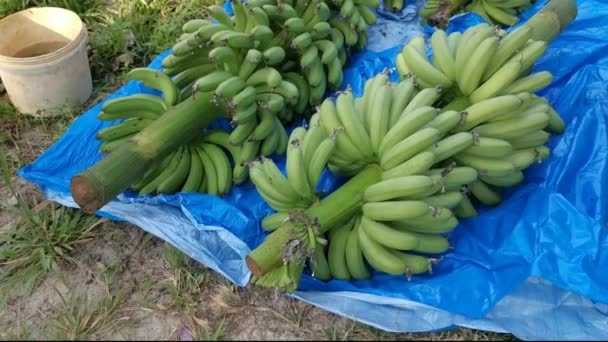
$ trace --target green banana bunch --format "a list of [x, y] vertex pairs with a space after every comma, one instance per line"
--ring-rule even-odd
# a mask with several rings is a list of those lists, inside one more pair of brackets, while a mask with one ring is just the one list
[[[219, 130], [206, 132], [203, 138], [181, 147], [174, 151], [150, 168], [138, 183], [132, 185], [132, 189], [141, 195], [154, 194], [171, 194], [178, 191], [185, 192], [202, 192], [214, 195], [223, 195], [230, 191], [233, 183], [238, 184], [244, 181], [247, 176], [247, 170], [244, 166], [242, 159], [242, 148], [228, 143], [229, 133]], [[172, 102], [166, 103], [167, 94], [176, 94], [169, 85], [174, 83], [168, 82], [158, 83], [152, 87], [156, 89], [164, 88], [163, 97], [154, 95], [142, 94], [137, 94], [111, 100], [104, 103], [98, 117], [103, 121], [125, 120], [117, 124], [100, 130], [97, 135], [98, 140], [103, 142], [100, 148], [101, 153], [110, 153], [162, 115], [169, 106], [176, 104]], [[157, 75], [153, 70], [146, 69], [133, 71], [140, 75]], [[151, 76], [153, 80], [162, 79], [162, 76]], [[233, 169], [230, 160], [235, 164]], [[232, 154], [230, 159], [226, 153]]]
[[536, 41], [532, 39], [533, 30], [531, 26], [524, 25], [508, 34], [502, 30], [496, 30], [485, 22], [468, 29], [464, 33], [454, 32], [448, 35], [444, 30], [436, 30], [430, 38], [432, 50], [432, 58], [428, 60], [423, 38], [419, 36], [412, 39], [405, 45], [395, 62], [402, 79], [414, 76], [419, 89], [440, 86], [445, 94], [442, 98], [444, 108], [461, 110], [472, 104], [500, 95], [524, 93], [532, 93], [541, 89], [551, 82], [551, 73], [543, 72], [530, 75], [530, 71], [536, 62], [544, 53], [548, 44], [543, 41]]
[[[138, 94], [110, 101], [105, 104], [99, 119], [108, 121], [127, 119], [100, 132], [98, 138], [103, 141], [101, 152], [112, 152], [172, 107], [195, 96], [200, 92], [213, 93], [213, 102], [224, 106], [232, 129], [226, 134], [201, 130], [201, 135], [195, 140], [220, 146], [224, 158], [229, 152], [231, 162], [229, 178], [236, 185], [248, 180], [250, 168], [246, 166], [259, 157], [287, 154], [289, 162], [297, 158], [292, 155], [292, 146], [288, 149], [288, 135], [284, 126], [294, 121], [297, 115], [304, 115], [310, 107], [319, 104], [327, 89], [336, 90], [342, 83], [342, 70], [351, 49], [364, 47], [367, 35], [367, 26], [376, 23], [373, 8], [378, 6], [377, 1], [358, 1], [338, 5], [320, 0], [287, 2], [271, 0], [248, 1], [233, 0], [234, 16], [229, 16], [220, 5], [211, 5], [204, 10], [205, 19], [194, 19], [185, 23], [170, 55], [162, 61], [163, 72], [141, 67], [128, 73], [128, 81], [138, 81], [159, 92], [159, 96]], [[222, 159], [215, 148], [207, 146], [201, 154], [198, 147], [193, 151], [172, 151], [167, 158], [185, 160], [178, 156], [189, 153], [193, 156], [207, 155]], [[193, 157], [190, 170], [214, 174], [214, 163], [194, 163]], [[212, 194], [221, 194], [230, 189], [221, 179], [217, 185], [206, 184], [205, 191]], [[316, 159], [311, 165], [310, 174], [320, 173], [326, 164]], [[149, 174], [158, 173], [161, 166], [158, 162], [149, 170]], [[313, 196], [304, 195], [304, 188], [296, 188], [309, 201]], [[306, 153], [317, 152], [307, 146]], [[145, 190], [153, 192], [159, 190], [149, 187]], [[324, 129], [317, 127], [317, 135]], [[349, 20], [338, 20], [338, 15]], [[143, 188], [141, 183], [135, 188]]]
[[[209, 16], [217, 20], [218, 26], [203, 20], [194, 20], [184, 25], [185, 40], [181, 40], [174, 46], [173, 53], [162, 62], [167, 74], [173, 76], [183, 91], [193, 94], [197, 91], [215, 91], [217, 101], [223, 101], [229, 109], [233, 130], [230, 135], [230, 144], [243, 146], [245, 153], [244, 162], [249, 162], [259, 155], [284, 154], [287, 149], [287, 134], [283, 126], [293, 121], [296, 115], [303, 115], [309, 107], [319, 104], [326, 91], [338, 89], [342, 82], [342, 68], [345, 64], [349, 47], [365, 44], [350, 27], [345, 27], [343, 22], [331, 20], [338, 13], [331, 10], [326, 2], [320, 0], [306, 1], [301, 0], [293, 3], [269, 1], [232, 2], [235, 15], [229, 18], [219, 6], [209, 6]], [[368, 24], [375, 24], [375, 14], [369, 10], [369, 6], [378, 6], [373, 2], [353, 4], [353, 12], [365, 13], [357, 23], [366, 32]]]
[[[477, 205], [495, 206], [502, 201], [502, 190], [523, 182], [526, 168], [548, 158], [551, 151], [545, 145], [552, 133], [560, 134], [566, 128], [563, 121], [547, 100], [534, 94], [552, 82], [551, 74], [546, 72], [529, 73], [535, 62], [545, 51], [546, 41], [533, 41], [529, 26], [524, 26], [508, 34], [483, 23], [462, 33], [447, 34], [439, 29], [431, 38], [433, 58], [428, 60], [423, 37], [412, 38], [397, 57], [396, 66], [401, 76], [398, 84], [389, 83], [386, 71], [368, 80], [360, 97], [354, 98], [349, 90], [338, 93], [337, 98], [324, 100], [317, 109], [308, 140], [335, 137], [335, 145], [327, 160], [327, 167], [332, 173], [349, 177], [339, 188], [323, 197], [319, 196], [311, 206], [271, 215], [262, 222], [272, 227], [270, 235], [246, 257], [246, 261], [257, 285], [294, 291], [301, 276], [307, 265], [313, 277], [322, 281], [367, 279], [375, 272], [408, 277], [432, 272], [432, 267], [451, 246], [445, 234], [458, 227], [459, 220], [477, 216]], [[447, 5], [463, 5], [461, 0], [440, 1], [439, 7]]]
[[419, 15], [425, 23], [444, 29], [447, 27], [450, 17], [463, 12], [472, 12], [476, 13], [486, 20], [490, 24], [509, 26], [516, 25], [519, 21], [517, 15], [523, 12], [535, 2], [534, 0], [436, 0], [427, 0], [423, 9], [419, 10]]
[[[516, 185], [524, 181], [523, 171], [530, 166], [547, 158], [550, 152], [544, 145], [552, 133], [560, 134], [565, 128], [563, 120], [546, 100], [534, 94], [551, 83], [552, 75], [544, 70], [530, 75], [530, 70], [546, 49], [546, 42], [531, 40], [532, 28], [525, 25], [508, 34], [501, 30], [495, 30], [484, 22], [461, 33], [448, 34], [438, 29], [431, 37], [433, 56], [430, 62], [426, 57], [421, 38], [412, 39], [398, 56], [396, 63], [402, 78], [414, 78], [418, 88], [422, 91], [439, 87], [443, 90], [443, 94], [434, 105], [442, 107], [443, 115], [453, 114], [455, 123], [458, 112], [461, 117], [460, 122], [448, 129], [453, 143], [444, 145], [454, 147], [461, 143], [464, 149], [443, 156], [436, 161], [454, 162], [459, 166], [474, 167], [479, 173], [481, 179], [467, 187], [466, 193], [473, 199], [485, 205], [494, 206], [501, 202], [501, 193], [503, 188]], [[406, 141], [401, 141], [402, 149], [395, 149], [385, 157], [389, 164], [406, 159], [410, 156], [402, 152], [407, 150]], [[467, 133], [461, 140], [456, 140], [457, 135]], [[437, 147], [432, 151], [437, 154]], [[395, 158], [398, 154], [402, 159]]]
[[471, 3], [464, 7], [467, 11], [475, 12], [485, 19], [489, 23], [498, 25], [511, 26], [519, 23], [519, 19], [517, 15], [524, 11], [535, 2], [532, 0], [473, 0]]
[[[273, 187], [271, 183], [254, 182], [271, 207], [278, 212], [262, 220], [263, 229], [280, 234], [283, 228], [302, 236], [301, 245], [307, 247], [307, 258], [296, 258], [262, 276], [256, 277], [256, 284], [261, 286], [280, 287], [278, 274], [282, 274], [281, 281], [293, 288], [300, 276], [294, 265], [303, 271], [307, 259], [313, 277], [323, 281], [334, 279], [349, 281], [369, 278], [374, 271], [410, 277], [432, 271], [432, 267], [451, 246], [445, 234], [457, 228], [460, 219], [477, 216], [476, 203], [491, 206], [501, 203], [501, 190], [524, 181], [524, 169], [549, 157], [550, 151], [545, 145], [552, 132], [561, 132], [564, 128], [562, 121], [546, 100], [531, 93], [530, 88], [540, 89], [551, 81], [546, 72], [524, 77], [509, 85], [501, 94], [473, 103], [467, 99], [466, 105], [459, 110], [438, 107], [448, 95], [440, 85], [421, 87], [416, 76], [410, 75], [396, 84], [389, 83], [386, 71], [368, 80], [361, 97], [355, 98], [350, 90], [339, 92], [336, 98], [324, 100], [312, 117], [309, 131], [299, 127], [292, 133], [288, 154], [302, 146], [304, 159], [328, 168], [332, 173], [352, 177], [349, 182], [324, 198], [318, 197], [311, 201], [301, 201], [308, 195], [315, 178], [303, 181], [306, 168], [301, 166], [291, 168], [288, 160], [287, 171], [295, 176], [293, 184], [284, 179]], [[322, 158], [317, 158], [312, 142], [329, 138], [333, 148]], [[354, 181], [371, 172], [378, 172], [363, 184]], [[414, 43], [415, 52], [422, 56]], [[296, 141], [301, 136], [302, 145]], [[459, 81], [451, 81], [455, 87]]]
[[336, 11], [339, 15], [335, 16], [329, 21], [330, 25], [341, 33], [347, 46], [351, 46], [359, 50], [365, 46], [368, 38], [367, 30], [370, 25], [375, 25], [377, 20], [375, 14], [375, 10], [380, 4], [380, 0], [342, 0], [340, 1], [333, 1], [329, 3], [332, 9]]
[[[342, 70], [351, 47], [364, 47], [367, 35], [367, 25], [375, 24], [375, 15], [369, 7], [378, 7], [376, 1], [350, 2], [350, 6], [343, 4], [349, 10], [340, 12], [340, 8], [329, 8], [335, 4], [319, 0], [286, 2], [271, 0], [243, 2], [236, 0], [231, 2], [235, 15], [230, 18], [220, 6], [210, 6], [207, 12], [210, 17], [217, 20], [219, 24], [211, 24], [208, 20], [196, 19], [185, 24], [183, 28], [184, 33], [173, 49], [173, 53], [162, 62], [167, 74], [173, 77], [187, 97], [193, 90], [212, 91], [217, 88], [218, 100], [224, 100], [232, 110], [233, 123], [237, 124], [253, 117], [251, 87], [256, 88], [256, 93], [277, 94], [285, 98], [282, 106], [275, 102], [276, 114], [286, 123], [292, 119], [293, 114], [303, 114], [309, 106], [318, 105], [327, 89], [336, 90], [342, 82]], [[347, 15], [348, 21], [339, 20], [338, 15]], [[246, 92], [233, 100], [242, 91]]]
[[176, 192], [199, 192], [214, 195], [224, 195], [230, 191], [233, 183], [232, 177], [233, 171], [225, 151], [217, 145], [203, 140], [199, 140], [189, 144], [181, 146], [158, 163], [157, 167], [150, 168], [143, 178], [131, 187], [140, 195], [161, 194], [172, 194]]

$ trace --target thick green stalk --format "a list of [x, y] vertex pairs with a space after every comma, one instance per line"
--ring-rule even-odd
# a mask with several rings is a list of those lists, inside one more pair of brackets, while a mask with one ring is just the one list
[[524, 24], [533, 27], [533, 34], [532, 39], [537, 40], [541, 40], [549, 42], [556, 38], [576, 17], [578, 12], [575, 0], [551, 0], [535, 15]]
[[165, 114], [145, 128], [122, 146], [109, 154], [93, 166], [72, 178], [71, 187], [72, 195], [75, 201], [83, 211], [90, 214], [94, 213], [132, 185], [141, 179], [150, 166], [173, 151], [179, 146], [188, 142], [201, 133], [203, 129], [222, 115], [222, 110], [212, 101], [214, 93], [200, 93], [169, 109]]
[[322, 200], [319, 205], [313, 206], [306, 211], [307, 215], [318, 220], [319, 227], [318, 234], [322, 234], [333, 227], [337, 224], [350, 218], [353, 214], [359, 210], [363, 204], [363, 192], [371, 185], [381, 181], [382, 168], [375, 164], [370, 164], [358, 174], [352, 178], [338, 189]]
[[[319, 204], [306, 210], [305, 214], [309, 220], [316, 220], [317, 234], [322, 234], [337, 224], [347, 219], [360, 209], [363, 202], [363, 193], [367, 187], [380, 181], [382, 169], [376, 165], [370, 165], [344, 184], [330, 195], [322, 200]], [[263, 243], [250, 253], [246, 259], [247, 264], [252, 273], [257, 277], [261, 277], [283, 263], [283, 250], [290, 241], [301, 236], [306, 236], [306, 227], [291, 219], [268, 236]]]

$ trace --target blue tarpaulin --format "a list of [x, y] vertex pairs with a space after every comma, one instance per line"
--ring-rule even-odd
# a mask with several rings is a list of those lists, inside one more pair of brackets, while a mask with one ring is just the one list
[[[526, 181], [505, 193], [503, 204], [496, 208], [480, 208], [480, 216], [462, 221], [450, 237], [455, 248], [435, 267], [432, 275], [416, 276], [409, 282], [403, 277], [377, 273], [369, 280], [348, 282], [335, 280], [325, 283], [305, 275], [298, 290], [292, 296], [331, 312], [389, 331], [402, 332], [436, 331], [460, 326], [498, 332], [509, 332], [523, 339], [608, 339], [608, 241], [606, 223], [608, 160], [608, 56], [608, 2], [600, 0], [579, 0], [577, 18], [559, 37], [550, 43], [546, 53], [534, 67], [534, 71], [547, 70], [554, 74], [554, 82], [542, 92], [567, 123], [566, 132], [550, 139], [551, 157], [525, 171]], [[246, 285], [251, 276], [243, 258], [267, 236], [259, 226], [260, 219], [272, 212], [249, 182], [222, 198], [203, 194], [183, 194], [138, 197], [126, 191], [97, 214], [116, 220], [128, 221], [157, 236], [241, 286]], [[40, 187], [46, 197], [67, 206], [76, 207], [69, 190], [70, 179], [101, 159], [96, 133], [111, 124], [96, 119], [103, 101], [81, 115], [57, 142], [34, 162], [19, 171], [20, 176]], [[370, 49], [353, 56], [345, 74], [343, 87], [350, 86], [359, 95], [366, 80], [386, 68], [394, 68], [394, 57], [411, 36], [425, 34], [427, 39], [433, 28], [422, 26], [413, 14], [416, 6], [409, 4], [400, 15], [384, 15], [370, 32]], [[454, 17], [448, 31], [461, 31], [481, 21], [479, 16], [468, 13]], [[152, 92], [137, 82], [129, 82], [106, 100], [139, 92]], [[340, 180], [325, 172], [320, 187], [326, 190], [334, 189]], [[540, 1], [521, 16], [523, 22], [538, 11], [546, 1]], [[150, 64], [158, 69], [166, 51]], [[284, 164], [283, 158], [275, 158], [280, 167]], [[399, 27], [399, 34], [390, 31]]]

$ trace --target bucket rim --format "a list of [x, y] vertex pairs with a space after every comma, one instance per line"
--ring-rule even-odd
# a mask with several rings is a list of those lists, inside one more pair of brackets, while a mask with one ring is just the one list
[[7, 64], [15, 66], [22, 66], [43, 64], [52, 62], [57, 60], [69, 54], [79, 47], [83, 42], [87, 40], [88, 35], [86, 27], [83, 26], [83, 28], [77, 39], [76, 39], [63, 47], [57, 50], [41, 55], [33, 57], [19, 58], [11, 57], [0, 55], [0, 64]]
[[79, 33], [75, 38], [70, 40], [67, 44], [56, 50], [40, 55], [32, 57], [13, 57], [0, 54], [0, 63], [7, 63], [17, 65], [28, 65], [45, 63], [61, 57], [67, 55], [81, 44], [83, 39], [86, 39], [88, 35], [87, 26], [82, 20], [78, 14], [70, 10], [59, 7], [46, 6], [44, 7], [31, 7], [15, 13], [1, 19], [0, 18], [0, 23], [12, 17], [22, 15], [26, 12], [30, 11], [39, 12], [51, 10], [54, 11], [58, 10], [68, 14], [77, 19], [81, 27]]

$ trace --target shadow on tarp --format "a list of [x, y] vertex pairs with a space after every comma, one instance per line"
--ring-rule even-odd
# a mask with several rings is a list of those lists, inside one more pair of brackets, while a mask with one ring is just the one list
[[[602, 59], [608, 51], [608, 3], [598, 0], [580, 0], [578, 18], [549, 46], [547, 52], [535, 66], [535, 70], [550, 70], [554, 75], [554, 83], [543, 92], [568, 124], [566, 131], [550, 140], [551, 156], [543, 163], [526, 170], [526, 182], [506, 192], [501, 206], [492, 209], [480, 208], [480, 216], [463, 221], [450, 237], [455, 248], [434, 270], [433, 275], [415, 277], [409, 282], [403, 277], [377, 273], [370, 280], [346, 282], [336, 280], [324, 283], [305, 275], [299, 289], [293, 296], [329, 311], [390, 331], [406, 332], [439, 330], [459, 326], [509, 333], [525, 339], [608, 339], [607, 309], [608, 290], [608, 241], [605, 224], [607, 162], [608, 59]], [[267, 236], [260, 228], [258, 222], [272, 211], [264, 202], [250, 183], [246, 183], [222, 198], [203, 194], [183, 194], [139, 197], [127, 191], [97, 214], [116, 220], [128, 221], [170, 243], [191, 257], [211, 268], [240, 286], [245, 286], [251, 277], [243, 258]], [[19, 171], [21, 177], [39, 186], [48, 199], [76, 208], [69, 191], [70, 178], [101, 160], [95, 134], [112, 123], [98, 121], [97, 116], [103, 101], [140, 92], [154, 93], [137, 82], [131, 82], [80, 116], [57, 142], [35, 161]], [[377, 48], [354, 55], [345, 73], [343, 87], [350, 86], [359, 95], [366, 80], [386, 68], [394, 68], [394, 57], [407, 39], [395, 44], [396, 35], [385, 35], [372, 31], [369, 39]], [[450, 30], [462, 30], [479, 22], [479, 16], [470, 13], [455, 17]], [[331, 191], [344, 182], [325, 171], [318, 190]], [[431, 32], [431, 28], [419, 26], [415, 17], [401, 27], [413, 27], [403, 35], [410, 36]], [[521, 16], [528, 19], [543, 5], [542, 1]], [[166, 51], [151, 63], [151, 68], [159, 68]], [[381, 16], [379, 25], [395, 19]], [[284, 167], [284, 158], [274, 158], [280, 167]], [[220, 119], [214, 126], [226, 126]]]

